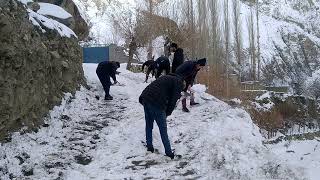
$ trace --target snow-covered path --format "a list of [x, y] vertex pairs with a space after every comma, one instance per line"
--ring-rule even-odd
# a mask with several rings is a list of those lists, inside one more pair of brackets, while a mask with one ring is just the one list
[[304, 179], [303, 169], [285, 165], [280, 163], [274, 154], [270, 153], [266, 147], [262, 145], [262, 138], [257, 127], [252, 122], [249, 115], [244, 110], [233, 108], [213, 97], [208, 100], [197, 98], [201, 105], [197, 107], [191, 108], [191, 114], [182, 113], [180, 105], [168, 119], [168, 131], [171, 143], [177, 154], [183, 155], [181, 159], [173, 161], [163, 155], [163, 149], [157, 126], [154, 126], [154, 147], [160, 150], [160, 154], [147, 153], [141, 142], [145, 140], [144, 127], [144, 115], [142, 106], [138, 102], [138, 97], [147, 84], [143, 83], [144, 75], [140, 73], [136, 74], [126, 71], [122, 65], [118, 80], [126, 86], [112, 86], [111, 93], [115, 99], [109, 103], [96, 97], [103, 97], [103, 90], [95, 74], [96, 65], [84, 64], [84, 70], [91, 90], [83, 88], [77, 92], [75, 96], [67, 95], [61, 106], [55, 107], [46, 121], [46, 127], [41, 128], [39, 132], [20, 135], [16, 133], [12, 138], [12, 142], [0, 145], [0, 179], [66, 179], [70, 180], [105, 179], [237, 179]]

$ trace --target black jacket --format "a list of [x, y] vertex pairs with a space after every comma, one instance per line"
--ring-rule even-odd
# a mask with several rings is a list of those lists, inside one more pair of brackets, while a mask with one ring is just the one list
[[183, 49], [179, 48], [175, 51], [174, 56], [172, 63], [172, 66], [178, 67], [180, 65], [184, 62], [184, 58]]
[[143, 105], [147, 103], [155, 106], [165, 111], [167, 116], [171, 115], [176, 105], [177, 100], [181, 97], [181, 92], [183, 88], [183, 81], [181, 77], [174, 74], [170, 74], [168, 75], [162, 76], [156, 80], [154, 81], [145, 88], [139, 98], [139, 102]]
[[142, 71], [144, 71], [144, 67], [147, 66], [148, 67], [154, 64], [156, 62], [153, 60], [149, 60], [145, 62], [144, 62], [142, 66]]
[[[185, 62], [177, 68], [175, 73], [180, 76], [185, 80], [186, 84], [186, 88], [188, 88], [189, 85], [193, 85], [194, 81], [198, 71], [196, 67], [197, 62], [195, 61], [187, 61]], [[184, 91], [186, 90], [185, 88]]]
[[110, 76], [113, 80], [115, 82], [117, 81], [116, 78], [117, 71], [115, 71], [119, 68], [118, 67], [116, 63], [112, 61], [108, 62], [110, 61], [106, 61], [99, 63], [96, 71], [96, 72], [102, 75]]
[[156, 59], [158, 60], [155, 61], [156, 65], [156, 68], [159, 68], [157, 69], [161, 68], [162, 69], [167, 67], [168, 65], [170, 69], [170, 62], [168, 58], [164, 56], [162, 56]]

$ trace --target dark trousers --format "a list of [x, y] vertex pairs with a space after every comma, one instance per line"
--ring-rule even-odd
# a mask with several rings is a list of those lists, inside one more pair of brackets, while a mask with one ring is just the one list
[[110, 77], [109, 75], [108, 75], [103, 71], [98, 68], [96, 71], [96, 73], [103, 87], [105, 92], [105, 96], [109, 96], [110, 95], [109, 93], [111, 84]]
[[152, 105], [148, 104], [144, 104], [145, 119], [146, 125], [145, 129], [146, 133], [146, 143], [148, 148], [149, 148], [153, 147], [152, 140], [152, 136], [153, 124], [154, 120], [155, 120], [159, 128], [160, 133], [162, 141], [163, 144], [165, 149], [165, 153], [168, 155], [172, 154], [170, 143], [167, 132], [166, 115], [165, 111], [158, 108]]

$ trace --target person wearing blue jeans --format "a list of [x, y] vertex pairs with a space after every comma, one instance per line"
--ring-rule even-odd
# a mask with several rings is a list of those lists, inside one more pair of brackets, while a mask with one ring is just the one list
[[162, 110], [156, 107], [151, 104], [145, 104], [144, 107], [145, 115], [146, 127], [145, 132], [146, 130], [146, 141], [147, 147], [149, 151], [154, 151], [153, 148], [152, 137], [152, 133], [154, 121], [156, 121], [156, 122], [158, 126], [162, 141], [163, 144], [165, 149], [165, 153], [170, 155], [172, 152], [171, 148], [170, 143], [167, 132], [166, 115], [165, 111]]
[[166, 155], [172, 159], [174, 158], [174, 154], [171, 149], [169, 138], [167, 132], [167, 128], [166, 117], [171, 115], [176, 105], [177, 100], [181, 97], [181, 92], [183, 89], [183, 77], [179, 76], [175, 74], [171, 74], [162, 76], [154, 81], [145, 88], [139, 98], [139, 102], [144, 106], [145, 118], [146, 125], [145, 130], [146, 135], [147, 151], [155, 152], [154, 151], [152, 140], [152, 136], [153, 124], [155, 120], [158, 125], [163, 145], [164, 145]]

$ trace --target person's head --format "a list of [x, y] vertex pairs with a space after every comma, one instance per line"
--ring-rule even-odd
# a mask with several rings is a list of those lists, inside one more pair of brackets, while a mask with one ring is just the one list
[[204, 66], [205, 68], [206, 62], [206, 58], [203, 58], [196, 61], [196, 66], [197, 70], [199, 70], [203, 68]]
[[170, 47], [170, 51], [173, 52], [174, 52], [178, 49], [178, 45], [175, 43], [171, 43]]

